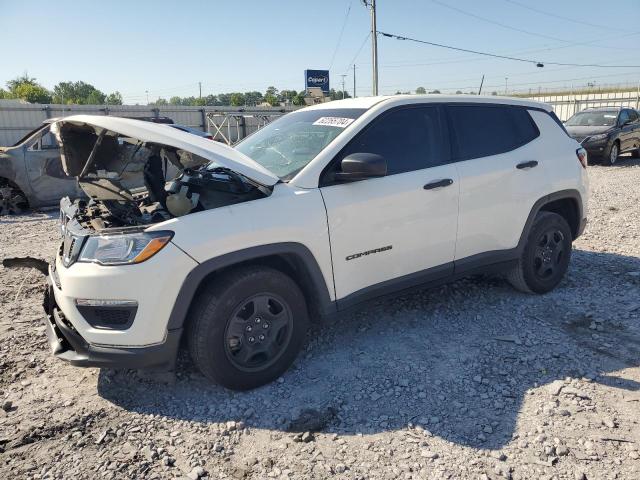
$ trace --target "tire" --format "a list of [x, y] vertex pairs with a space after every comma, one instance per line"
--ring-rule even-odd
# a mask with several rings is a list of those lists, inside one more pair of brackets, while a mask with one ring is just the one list
[[7, 215], [17, 215], [28, 209], [28, 202], [23, 192], [17, 187], [6, 179], [0, 178], [0, 216]]
[[514, 288], [522, 292], [542, 294], [553, 290], [563, 278], [568, 268], [571, 256], [572, 238], [570, 227], [564, 218], [556, 213], [544, 212], [538, 212], [527, 238], [526, 243], [517, 264], [507, 275], [507, 279]]
[[633, 150], [631, 153], [632, 158], [640, 158], [640, 148]]
[[205, 287], [197, 297], [189, 315], [187, 329], [187, 343], [192, 358], [199, 370], [209, 379], [229, 389], [244, 390], [255, 388], [275, 380], [290, 367], [303, 345], [308, 327], [308, 315], [306, 301], [299, 287], [290, 277], [275, 269], [261, 266], [250, 266], [235, 270], [221, 276]]
[[606, 153], [603, 158], [603, 165], [614, 165], [618, 158], [620, 152], [619, 145], [618, 141], [615, 141], [610, 148]]

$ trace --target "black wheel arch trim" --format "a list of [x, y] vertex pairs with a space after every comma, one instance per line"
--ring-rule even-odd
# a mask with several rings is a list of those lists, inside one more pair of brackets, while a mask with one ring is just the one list
[[580, 236], [584, 228], [584, 207], [582, 197], [579, 191], [575, 189], [566, 189], [548, 194], [536, 201], [531, 209], [521, 234], [516, 250], [519, 256], [525, 246], [528, 235], [536, 216], [544, 206], [552, 202], [565, 199], [574, 200], [577, 208], [577, 220], [578, 222], [577, 231], [573, 232], [574, 236], [574, 240]]
[[316, 306], [322, 316], [329, 315], [336, 312], [336, 302], [332, 301], [329, 292], [329, 287], [314, 256], [308, 248], [302, 244], [295, 242], [282, 242], [251, 247], [226, 254], [210, 259], [196, 266], [187, 276], [182, 285], [178, 294], [169, 318], [167, 329], [172, 330], [179, 329], [183, 326], [193, 299], [202, 282], [211, 274], [228, 267], [273, 256], [292, 256], [296, 258], [304, 269], [314, 293]]

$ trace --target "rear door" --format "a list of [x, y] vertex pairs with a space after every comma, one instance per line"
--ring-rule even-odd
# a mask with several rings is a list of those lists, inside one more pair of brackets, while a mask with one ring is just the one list
[[548, 159], [541, 154], [540, 145], [536, 143], [540, 133], [535, 123], [524, 107], [475, 103], [477, 104], [451, 104], [447, 107], [454, 147], [454, 157], [460, 178], [460, 209], [456, 253], [456, 268], [464, 262], [490, 261], [485, 254], [511, 249], [517, 245], [523, 228], [534, 202], [546, 194]]
[[[421, 279], [447, 276], [452, 274], [458, 210], [458, 178], [455, 166], [449, 164], [449, 145], [445, 135], [445, 120], [441, 107], [416, 105], [398, 108], [382, 113], [358, 134], [333, 161], [321, 179], [321, 191], [327, 211], [333, 263], [336, 294], [340, 306], [420, 283]], [[384, 157], [388, 166], [388, 176], [347, 183], [337, 183], [331, 180], [333, 172], [338, 171], [341, 159], [352, 153], [374, 153]]]

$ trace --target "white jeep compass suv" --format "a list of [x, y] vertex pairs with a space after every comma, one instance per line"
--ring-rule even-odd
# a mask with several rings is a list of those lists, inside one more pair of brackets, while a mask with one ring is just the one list
[[477, 272], [502, 272], [519, 291], [542, 294], [555, 288], [568, 268], [573, 240], [581, 234], [586, 223], [587, 183], [585, 151], [566, 132], [548, 105], [518, 99], [432, 95], [361, 98], [321, 104], [288, 114], [250, 136], [233, 148], [159, 124], [106, 116], [70, 116], [51, 126], [60, 144], [65, 172], [76, 177], [89, 200], [61, 201], [61, 230], [63, 241], [49, 274], [50, 286], [45, 297], [48, 336], [54, 355], [77, 366], [173, 368], [180, 343], [186, 344], [196, 365], [206, 377], [232, 389], [250, 389], [277, 378], [290, 366], [302, 346], [309, 322], [342, 311], [367, 300], [420, 285], [434, 285]]

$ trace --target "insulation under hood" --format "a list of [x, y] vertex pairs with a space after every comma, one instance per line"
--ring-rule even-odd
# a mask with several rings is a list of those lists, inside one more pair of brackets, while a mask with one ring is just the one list
[[279, 181], [278, 177], [245, 155], [229, 146], [161, 124], [125, 118], [105, 116], [75, 115], [54, 122], [51, 127], [61, 147], [62, 165], [67, 175], [78, 177], [81, 185], [86, 182], [92, 183], [92, 179], [106, 176], [123, 182], [128, 188], [135, 187], [141, 176], [146, 163], [145, 152], [155, 148], [164, 159], [179, 170], [211, 162], [231, 170], [262, 186], [271, 187]]

